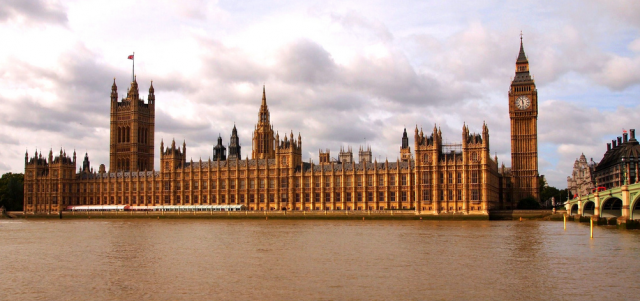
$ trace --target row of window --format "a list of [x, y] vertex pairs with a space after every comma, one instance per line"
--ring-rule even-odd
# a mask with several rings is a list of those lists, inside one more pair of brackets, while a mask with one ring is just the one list
[[[311, 202], [313, 196], [313, 200], [317, 203], [324, 201], [326, 203], [332, 203], [331, 197], [333, 194], [334, 202], [339, 203], [342, 199], [342, 193], [324, 193], [324, 200], [322, 200], [320, 193], [295, 193], [295, 202], [299, 203], [303, 197], [305, 202]], [[378, 192], [378, 201], [383, 202], [387, 201], [392, 202], [400, 201], [402, 202], [413, 201], [412, 195], [405, 191], [399, 193], [391, 192], [387, 193], [388, 199], [385, 199], [385, 192]], [[197, 196], [190, 197], [189, 195], [182, 196], [176, 195], [176, 202], [180, 203], [184, 200], [185, 203], [192, 203], [197, 204], [201, 201], [204, 203], [217, 203], [218, 199], [215, 195], [208, 196], [204, 195], [200, 198]], [[345, 202], [370, 202], [374, 201], [374, 192], [359, 192], [355, 193], [347, 192], [345, 195]], [[439, 191], [440, 200], [447, 200], [451, 201], [455, 200], [462, 201], [462, 190]], [[253, 203], [257, 202], [264, 203], [267, 194], [257, 194], [258, 200], [255, 194], [248, 194], [248, 202]], [[228, 200], [230, 204], [241, 203], [245, 203], [245, 194], [240, 194], [236, 200], [236, 194], [230, 194]], [[82, 199], [84, 204], [98, 204], [100, 197], [91, 197]], [[422, 201], [431, 202], [431, 191], [427, 190], [422, 190]], [[479, 189], [471, 189], [471, 200], [476, 201], [480, 199]], [[144, 203], [145, 196], [132, 196], [131, 200], [134, 204], [138, 202]], [[118, 204], [122, 204], [123, 197], [119, 196], [118, 197], [110, 196], [111, 205], [117, 200]], [[275, 198], [277, 194], [268, 194], [268, 202], [272, 203], [276, 202]], [[227, 195], [220, 195], [219, 200], [224, 205], [227, 201]], [[287, 202], [287, 194], [284, 193], [280, 195], [280, 202]], [[164, 195], [165, 204], [170, 204], [170, 195]], [[57, 196], [52, 196], [52, 204], [57, 204]], [[146, 196], [147, 204], [152, 202], [152, 196]], [[129, 204], [129, 196], [124, 196], [124, 203]], [[155, 195], [155, 204], [159, 203], [160, 197]], [[31, 204], [32, 198], [28, 196], [27, 203]], [[106, 203], [108, 199], [105, 195], [102, 200]], [[63, 198], [63, 204], [67, 203], [67, 198]]]
[[[462, 184], [463, 182], [462, 172], [455, 173], [456, 177], [454, 179], [454, 172], [446, 172], [447, 177], [445, 177], [445, 172], [439, 172], [439, 183], [444, 184], [444, 183], [451, 184]], [[424, 171], [422, 174], [422, 185], [436, 184], [432, 182], [431, 175], [432, 173], [428, 171]], [[479, 184], [479, 171], [474, 170], [470, 172], [470, 184]], [[445, 182], [445, 178], [447, 180], [447, 182]]]

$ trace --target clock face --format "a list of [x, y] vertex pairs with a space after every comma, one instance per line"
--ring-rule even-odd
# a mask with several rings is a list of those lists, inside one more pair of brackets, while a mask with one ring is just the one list
[[523, 110], [529, 108], [531, 103], [530, 99], [526, 96], [519, 96], [515, 101], [516, 107], [521, 110]]

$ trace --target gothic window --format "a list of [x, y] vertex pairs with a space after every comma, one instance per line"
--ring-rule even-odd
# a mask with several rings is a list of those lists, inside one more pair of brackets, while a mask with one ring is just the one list
[[422, 173], [422, 184], [424, 185], [428, 185], [430, 181], [429, 180], [429, 172], [426, 171]]
[[385, 201], [384, 198], [384, 192], [379, 192], [378, 199], [379, 202], [383, 202]]
[[471, 176], [471, 183], [473, 184], [477, 184], [478, 182], [478, 171], [472, 171]]
[[452, 172], [448, 172], [448, 183], [451, 183], [449, 184], [453, 183], [453, 176]]
[[368, 176], [367, 181], [367, 186], [371, 187], [372, 185], [373, 187], [373, 176]]
[[391, 202], [395, 202], [396, 201], [395, 198], [395, 192], [389, 192], [389, 197]]
[[391, 175], [390, 177], [389, 175], [389, 186], [395, 186], [395, 176]]
[[384, 187], [384, 176], [380, 175], [378, 177], [378, 186], [382, 187], [383, 185]]
[[429, 191], [427, 190], [423, 190], [422, 193], [422, 200], [425, 201], [429, 201]]
[[341, 194], [339, 193], [335, 193], [334, 198], [334, 199], [336, 202], [340, 202], [341, 200]]
[[458, 172], [457, 175], [457, 183], [462, 183], [462, 177], [461, 172]]
[[401, 178], [402, 186], [406, 186], [407, 184], [407, 175], [402, 175]]
[[477, 162], [478, 160], [478, 154], [475, 152], [473, 152], [472, 155], [472, 160], [473, 162]]
[[407, 200], [407, 193], [406, 191], [402, 191], [401, 194], [401, 198], [402, 202], [406, 202]]

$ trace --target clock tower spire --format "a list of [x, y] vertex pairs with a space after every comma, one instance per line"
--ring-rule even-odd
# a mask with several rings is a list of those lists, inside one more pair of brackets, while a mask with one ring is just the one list
[[529, 72], [529, 62], [524, 50], [522, 34], [519, 53], [516, 62], [516, 67], [515, 74], [508, 93], [511, 136], [511, 151], [512, 167], [511, 169], [513, 193], [511, 200], [511, 205], [514, 206], [522, 199], [528, 197], [532, 197], [539, 201], [537, 125], [538, 107], [537, 91], [535, 83]]

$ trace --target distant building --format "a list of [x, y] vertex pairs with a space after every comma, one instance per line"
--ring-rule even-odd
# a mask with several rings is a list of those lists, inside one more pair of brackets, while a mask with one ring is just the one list
[[567, 187], [571, 194], [572, 195], [577, 195], [581, 196], [590, 194], [595, 187], [595, 170], [597, 163], [591, 159], [588, 163], [584, 154], [582, 154], [579, 159], [576, 159], [574, 163], [572, 175], [567, 177]]
[[608, 189], [624, 185], [626, 180], [626, 184], [633, 184], [639, 181], [638, 175], [639, 173], [638, 169], [640, 164], [640, 144], [635, 136], [635, 129], [630, 129], [630, 140], [628, 133], [624, 132], [622, 137], [618, 137], [610, 143], [607, 143], [607, 150], [602, 159], [595, 169], [596, 184], [600, 187], [604, 187]]

